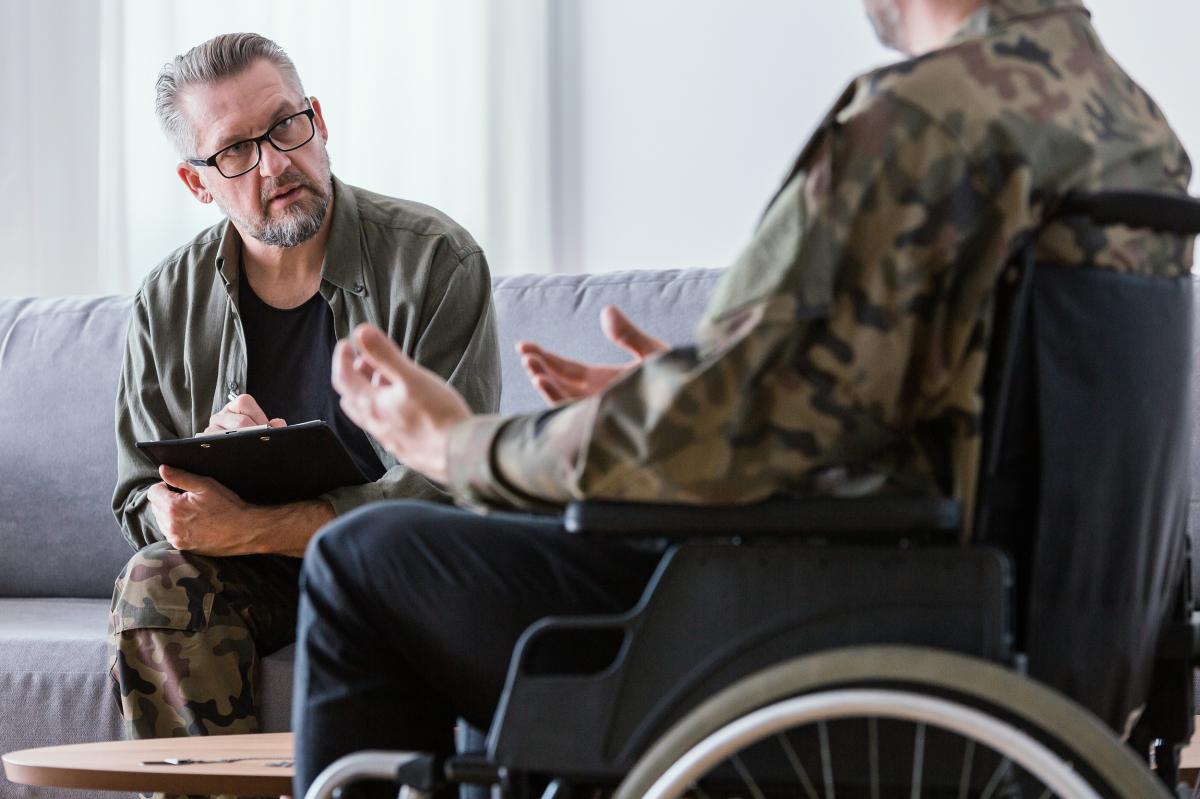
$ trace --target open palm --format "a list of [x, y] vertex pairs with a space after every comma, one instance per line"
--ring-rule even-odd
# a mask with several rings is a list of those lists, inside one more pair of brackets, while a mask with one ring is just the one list
[[638, 328], [615, 306], [608, 306], [601, 312], [601, 326], [604, 333], [613, 343], [633, 356], [633, 360], [623, 364], [588, 364], [553, 353], [532, 342], [524, 341], [518, 343], [517, 349], [521, 356], [522, 365], [538, 393], [550, 404], [587, 397], [605, 389], [629, 370], [648, 358], [669, 349], [666, 343], [647, 334]]

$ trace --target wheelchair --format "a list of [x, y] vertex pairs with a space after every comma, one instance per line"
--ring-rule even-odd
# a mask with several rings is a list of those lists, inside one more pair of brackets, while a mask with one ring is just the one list
[[[660, 564], [637, 606], [622, 616], [547, 618], [528, 628], [515, 648], [504, 693], [486, 738], [460, 729], [459, 755], [362, 752], [332, 763], [310, 788], [307, 799], [328, 799], [360, 779], [387, 779], [414, 797], [458, 786], [464, 796], [571, 798], [614, 795], [617, 799], [977, 797], [1156, 797], [1193, 794], [1178, 784], [1179, 751], [1193, 734], [1193, 667], [1200, 649], [1200, 624], [1194, 619], [1188, 534], [1193, 278], [1156, 278], [1037, 262], [1032, 238], [1000, 276], [985, 381], [981, 469], [969, 543], [962, 504], [949, 499], [900, 497], [775, 499], [747, 507], [692, 507], [583, 502], [565, 509], [567, 533], [667, 542]], [[1200, 225], [1200, 200], [1162, 194], [1110, 192], [1067, 197], [1053, 215], [1085, 248], [1104, 227], [1144, 228], [1181, 264]]]

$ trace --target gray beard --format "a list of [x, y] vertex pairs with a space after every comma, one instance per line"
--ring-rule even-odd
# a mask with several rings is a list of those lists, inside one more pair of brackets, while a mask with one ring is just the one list
[[[287, 173], [266, 183], [262, 188], [262, 216], [255, 221], [234, 214], [218, 199], [213, 197], [219, 209], [252, 237], [269, 246], [288, 248], [304, 243], [316, 235], [324, 222], [332, 194], [331, 172], [328, 152], [323, 152], [324, 173], [316, 183], [297, 171]], [[305, 186], [311, 191], [312, 197], [291, 205], [280, 218], [272, 218], [267, 214], [268, 196], [282, 185], [287, 185], [293, 182]]]
[[328, 209], [328, 194], [318, 194], [309, 202], [293, 204], [282, 218], [275, 219], [267, 218], [261, 225], [250, 232], [253, 237], [266, 245], [287, 248], [297, 246], [312, 238], [320, 230]]

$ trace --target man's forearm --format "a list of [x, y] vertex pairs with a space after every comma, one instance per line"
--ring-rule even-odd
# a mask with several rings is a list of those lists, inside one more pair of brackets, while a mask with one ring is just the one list
[[336, 517], [333, 507], [323, 500], [311, 500], [276, 506], [254, 508], [251, 516], [252, 528], [249, 532], [249, 551], [256, 554], [278, 554], [299, 557], [303, 555], [309, 541], [322, 526]]

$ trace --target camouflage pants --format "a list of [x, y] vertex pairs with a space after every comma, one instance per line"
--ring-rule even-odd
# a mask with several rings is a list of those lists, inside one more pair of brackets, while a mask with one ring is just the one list
[[300, 559], [278, 556], [207, 557], [179, 551], [162, 541], [136, 552], [116, 581], [109, 623], [110, 673], [129, 737], [148, 738], [259, 732], [257, 684], [260, 658], [294, 641]]

